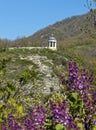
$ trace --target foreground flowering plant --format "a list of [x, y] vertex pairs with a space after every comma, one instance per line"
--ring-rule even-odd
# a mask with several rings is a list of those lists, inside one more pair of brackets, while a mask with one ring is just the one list
[[24, 124], [23, 122], [24, 128], [25, 128], [29, 130], [45, 130], [44, 126], [46, 117], [46, 115], [44, 111], [42, 106], [39, 106], [36, 110], [32, 109], [30, 110], [30, 114], [28, 118], [27, 116], [24, 120]]
[[[19, 121], [15, 118], [14, 118], [12, 114], [10, 114], [9, 113], [8, 118], [5, 123], [4, 121], [2, 124], [2, 130], [95, 130], [96, 128], [96, 89], [94, 85], [93, 84], [93, 74], [89, 75], [88, 71], [84, 69], [80, 71], [76, 63], [74, 62], [69, 62], [69, 73], [67, 81], [63, 76], [62, 81], [64, 92], [64, 94], [65, 98], [60, 101], [56, 102], [51, 98], [50, 102], [49, 103], [49, 107], [47, 108], [43, 108], [43, 105], [38, 106], [36, 109], [31, 108], [28, 115], [21, 121]], [[66, 85], [66, 89], [64, 88]]]
[[78, 128], [76, 123], [75, 123], [73, 118], [70, 114], [68, 110], [68, 105], [66, 101], [60, 102], [59, 102], [57, 106], [52, 100], [50, 103], [52, 114], [52, 120], [55, 125], [58, 124], [63, 124], [68, 130], [72, 129], [77, 130], [79, 130], [79, 126]]
[[87, 130], [87, 129], [90, 130], [92, 129], [92, 125], [94, 121], [92, 120], [96, 119], [96, 95], [95, 97], [96, 93], [96, 88], [90, 84], [94, 83], [93, 82], [93, 74], [89, 75], [87, 70], [83, 69], [80, 73], [79, 70], [79, 69], [76, 63], [74, 62], [70, 62], [69, 65], [69, 86], [68, 90], [72, 90], [70, 91], [73, 92], [71, 91], [76, 92], [79, 94], [81, 101], [81, 105], [82, 113], [79, 115], [82, 116], [82, 123], [84, 124], [84, 128]]

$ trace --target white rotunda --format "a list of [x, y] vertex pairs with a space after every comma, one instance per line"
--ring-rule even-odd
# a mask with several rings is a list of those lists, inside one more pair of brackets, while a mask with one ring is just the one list
[[50, 38], [49, 36], [48, 43], [48, 48], [53, 50], [57, 50], [57, 41], [55, 37], [51, 36]]

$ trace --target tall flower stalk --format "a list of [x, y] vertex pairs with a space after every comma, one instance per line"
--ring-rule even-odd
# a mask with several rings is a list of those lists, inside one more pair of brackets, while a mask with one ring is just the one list
[[[89, 75], [87, 70], [83, 69], [80, 73], [80, 71], [76, 63], [74, 62], [70, 62], [69, 65], [69, 89], [72, 93], [73, 90], [73, 92], [77, 92], [80, 96], [81, 97], [82, 109], [82, 114], [81, 116], [83, 117], [83, 121], [85, 129], [86, 130], [90, 130], [92, 129], [91, 125], [92, 127], [92, 123], [93, 117], [92, 116], [93, 114], [91, 113], [94, 113], [94, 117], [96, 117], [96, 113], [93, 112], [96, 110], [96, 103], [95, 104], [94, 100], [96, 101], [96, 97], [92, 94], [96, 93], [96, 89], [90, 84], [93, 83], [93, 74]], [[95, 91], [94, 93], [92, 92]]]

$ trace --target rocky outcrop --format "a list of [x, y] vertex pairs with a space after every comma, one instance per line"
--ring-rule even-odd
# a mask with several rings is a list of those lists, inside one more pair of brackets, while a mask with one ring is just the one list
[[[52, 60], [49, 60], [46, 56], [34, 55], [29, 55], [31, 56], [24, 57], [20, 56], [21, 61], [22, 60], [27, 59], [25, 60], [29, 60], [31, 61], [38, 66], [37, 70], [39, 73], [41, 80], [37, 80], [36, 83], [37, 83], [39, 87], [37, 88], [38, 90], [36, 91], [39, 91], [43, 93], [44, 94], [50, 94], [51, 91], [58, 91], [59, 87], [59, 80], [53, 71], [52, 67], [55, 65], [53, 64]], [[24, 86], [27, 87], [28, 87], [28, 88], [32, 89], [33, 85], [34, 84], [28, 84]], [[30, 65], [29, 68], [31, 67]], [[30, 87], [27, 86], [32, 86]], [[54, 77], [53, 75], [54, 73]]]

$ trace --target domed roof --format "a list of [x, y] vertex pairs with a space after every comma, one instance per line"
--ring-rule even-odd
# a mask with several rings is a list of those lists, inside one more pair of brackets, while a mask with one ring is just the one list
[[52, 36], [51, 37], [50, 36], [48, 40], [56, 40], [56, 38]]

